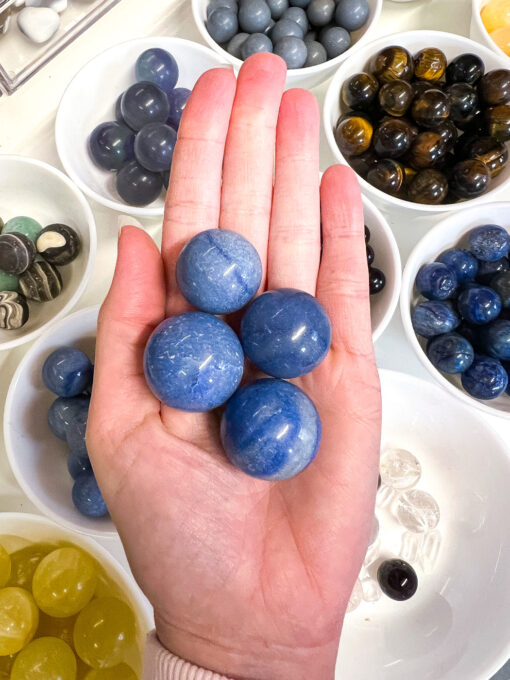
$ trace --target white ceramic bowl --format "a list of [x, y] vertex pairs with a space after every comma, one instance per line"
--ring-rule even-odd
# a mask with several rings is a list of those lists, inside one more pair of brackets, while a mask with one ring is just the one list
[[[366, 25], [351, 34], [352, 46], [342, 54], [335, 58], [317, 66], [288, 70], [286, 84], [288, 88], [298, 87], [308, 89], [316, 86], [329, 78], [343, 61], [351, 54], [356, 51], [361, 44], [365, 43], [373, 37], [382, 9], [383, 0], [367, 0], [371, 11]], [[232, 64], [237, 72], [240, 68], [243, 62], [233, 56], [212, 39], [205, 25], [207, 8], [211, 0], [191, 0], [193, 15], [196, 25], [204, 41], [225, 60]]]
[[[507, 520], [510, 511], [508, 446], [493, 433], [482, 416], [447, 395], [435, 385], [401, 373], [381, 370], [383, 405], [383, 447], [391, 446], [411, 450], [421, 462], [422, 476], [419, 486], [433, 495], [439, 504], [441, 517], [438, 527], [443, 539], [437, 562], [430, 573], [425, 573], [417, 566], [419, 585], [416, 595], [404, 603], [383, 596], [377, 603], [364, 603], [346, 616], [338, 658], [336, 680], [488, 680], [507, 660], [510, 655], [510, 618], [508, 614], [508, 594], [510, 590], [510, 537]], [[400, 539], [393, 535], [381, 514], [381, 553], [385, 559], [399, 554]]]
[[470, 30], [470, 38], [485, 45], [506, 60], [507, 66], [505, 67], [509, 68], [510, 62], [510, 58], [494, 41], [486, 29], [481, 18], [481, 11], [484, 5], [488, 4], [488, 0], [472, 0], [472, 12]]
[[172, 37], [148, 37], [129, 41], [113, 46], [95, 57], [78, 72], [65, 90], [58, 109], [55, 126], [56, 144], [60, 159], [67, 173], [88, 196], [103, 205], [117, 211], [143, 217], [163, 216], [164, 206], [163, 194], [151, 204], [141, 207], [130, 206], [119, 197], [115, 189], [115, 174], [98, 168], [89, 157], [87, 142], [89, 135], [98, 124], [115, 119], [114, 110], [117, 97], [135, 82], [134, 68], [136, 60], [143, 51], [152, 47], [160, 47], [172, 53], [179, 65], [179, 78], [177, 86], [192, 89], [201, 74], [210, 69], [225, 66], [225, 59], [203, 46], [190, 41]]
[[[12, 552], [23, 547], [28, 543], [35, 542], [46, 542], [50, 543], [67, 542], [72, 543], [88, 552], [102, 567], [107, 577], [114, 583], [117, 590], [112, 593], [123, 597], [133, 609], [137, 623], [137, 639], [139, 646], [143, 651], [146, 635], [154, 627], [152, 608], [135, 581], [132, 575], [125, 570], [121, 566], [108, 551], [91, 538], [68, 530], [39, 515], [24, 513], [10, 513], [2, 512], [0, 516], [0, 543], [5, 546], [8, 552]], [[136, 673], [141, 673], [141, 668], [135, 668]]]
[[426, 341], [415, 334], [411, 321], [411, 311], [419, 297], [414, 285], [416, 274], [422, 265], [434, 261], [443, 251], [458, 244], [472, 228], [485, 224], [498, 224], [510, 230], [510, 201], [476, 206], [453, 214], [442, 220], [420, 240], [411, 253], [404, 269], [400, 302], [401, 315], [406, 334], [418, 358], [433, 377], [451, 394], [465, 403], [474, 406], [488, 414], [502, 416], [510, 420], [510, 396], [504, 394], [493, 400], [484, 401], [475, 399], [463, 390], [459, 376], [447, 375], [437, 370], [428, 359], [425, 352]]
[[84, 351], [93, 362], [94, 357], [98, 307], [89, 307], [74, 313], [48, 329], [29, 350], [22, 359], [13, 377], [7, 396], [4, 414], [4, 433], [7, 455], [14, 474], [21, 488], [38, 509], [52, 519], [65, 527], [99, 537], [116, 536], [116, 530], [110, 517], [88, 518], [78, 512], [72, 501], [71, 494], [73, 482], [67, 470], [67, 453], [69, 449], [65, 442], [55, 437], [49, 429], [47, 422], [47, 410], [56, 397], [43, 384], [41, 370], [46, 357], [54, 350], [65, 345], [72, 345]]
[[59, 268], [63, 281], [63, 289], [59, 296], [52, 301], [43, 303], [29, 302], [30, 314], [28, 322], [19, 330], [0, 330], [0, 350], [6, 350], [33, 340], [54, 322], [67, 314], [75, 305], [85, 290], [93, 269], [96, 251], [96, 231], [94, 218], [90, 207], [82, 193], [64, 173], [41, 161], [21, 156], [0, 155], [0, 196], [1, 216], [4, 221], [16, 216], [23, 215], [29, 216], [40, 222], [43, 227], [56, 222], [68, 224], [79, 233], [82, 244], [82, 251], [73, 263]]
[[[338, 147], [334, 137], [334, 127], [340, 114], [349, 109], [340, 100], [341, 86], [347, 78], [366, 69], [370, 58], [380, 50], [391, 45], [402, 45], [413, 54], [425, 47], [433, 46], [441, 49], [449, 60], [462, 53], [468, 52], [475, 53], [483, 59], [487, 71], [508, 66], [508, 59], [500, 57], [486, 47], [462, 36], [444, 32], [427, 30], [398, 33], [380, 38], [355, 50], [353, 54], [339, 67], [328, 88], [325, 99], [323, 113], [323, 122], [327, 141], [333, 155], [339, 163], [349, 164]], [[438, 213], [459, 210], [468, 205], [472, 206], [495, 199], [499, 191], [510, 186], [510, 163], [491, 184], [489, 190], [478, 198], [453, 204], [431, 205], [423, 205], [391, 196], [379, 190], [360, 177], [360, 181], [363, 192], [383, 207], [389, 209], [406, 209], [421, 213]]]

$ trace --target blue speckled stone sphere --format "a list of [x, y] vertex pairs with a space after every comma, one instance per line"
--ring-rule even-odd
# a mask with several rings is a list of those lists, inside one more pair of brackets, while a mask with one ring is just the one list
[[457, 279], [454, 270], [439, 262], [435, 262], [429, 264], [423, 265], [417, 273], [415, 284], [419, 292], [425, 297], [431, 300], [444, 300], [452, 296], [457, 288]]
[[48, 425], [52, 433], [60, 439], [65, 441], [67, 437], [67, 433], [68, 429], [79, 413], [82, 411], [88, 412], [90, 397], [78, 396], [73, 398], [59, 397], [53, 402], [48, 411], [47, 418]]
[[137, 131], [149, 123], [158, 122], [164, 123], [168, 119], [169, 111], [169, 104], [167, 96], [163, 90], [153, 83], [146, 81], [132, 84], [122, 95], [120, 107], [122, 116], [129, 127]]
[[510, 262], [507, 257], [504, 257], [492, 262], [488, 261], [479, 261], [478, 274], [477, 272], [476, 281], [482, 285], [490, 285], [493, 278], [497, 273], [510, 270]]
[[168, 100], [170, 109], [169, 116], [167, 120], [167, 124], [176, 130], [178, 130], [183, 113], [188, 100], [191, 94], [190, 90], [186, 88], [175, 88], [172, 92], [168, 94]]
[[485, 286], [471, 285], [461, 292], [458, 298], [457, 305], [461, 317], [474, 324], [484, 324], [496, 319], [502, 308], [501, 301], [497, 293], [490, 288]]
[[478, 227], [472, 230], [469, 235], [470, 250], [478, 259], [486, 261], [495, 261], [507, 255], [510, 247], [510, 237], [507, 231], [498, 225], [489, 224]]
[[230, 41], [238, 31], [239, 26], [237, 12], [224, 7], [220, 7], [212, 12], [211, 12], [206, 21], [206, 28], [213, 39], [220, 44]]
[[427, 338], [431, 338], [438, 335], [452, 331], [460, 324], [460, 318], [456, 311], [450, 303], [445, 301], [428, 301], [417, 304], [411, 313], [411, 319], [413, 328], [418, 335]]
[[326, 27], [321, 34], [321, 40], [329, 59], [332, 59], [338, 56], [347, 50], [351, 44], [351, 40], [349, 32], [342, 27], [338, 26]]
[[73, 347], [61, 347], [50, 354], [46, 359], [42, 368], [42, 376], [44, 384], [49, 390], [62, 397], [73, 397], [80, 394], [91, 386], [93, 374], [93, 367], [88, 357], [81, 351]]
[[231, 463], [251, 476], [271, 481], [288, 479], [298, 474], [312, 462], [319, 448], [321, 437], [321, 421], [314, 404], [302, 390], [288, 382], [274, 379], [262, 379], [238, 390], [228, 402], [221, 421], [221, 437], [224, 449]]
[[184, 297], [196, 308], [212, 314], [228, 314], [237, 311], [246, 305], [256, 293], [261, 283], [262, 267], [259, 255], [251, 243], [241, 235], [233, 231], [220, 229], [211, 229], [199, 233], [188, 242], [179, 255], [176, 270], [177, 282]]
[[328, 58], [327, 53], [323, 45], [317, 41], [313, 40], [307, 40], [305, 36], [305, 43], [307, 50], [307, 58], [305, 63], [305, 67], [311, 66], [315, 66], [326, 62]]
[[175, 129], [164, 123], [150, 123], [142, 128], [136, 136], [134, 146], [135, 157], [138, 163], [148, 170], [154, 172], [162, 172], [170, 169], [177, 138], [177, 134]]
[[154, 395], [166, 405], [180, 410], [200, 412], [213, 409], [224, 403], [237, 389], [243, 374], [244, 358], [241, 345], [234, 331], [226, 324], [215, 316], [200, 312], [189, 312], [164, 320], [152, 333], [146, 346], [144, 357], [144, 367], [146, 379]]
[[209, 17], [212, 12], [219, 8], [224, 8], [228, 9], [237, 13], [238, 9], [238, 5], [237, 0], [210, 0], [209, 4], [208, 4], [206, 12], [206, 16]]
[[137, 82], [145, 81], [154, 83], [166, 93], [170, 93], [177, 83], [179, 75], [179, 70], [177, 62], [173, 56], [166, 50], [159, 48], [151, 48], [144, 51], [138, 58], [135, 64], [135, 71]]
[[311, 0], [308, 5], [307, 10], [307, 16], [311, 24], [312, 24], [316, 27], [323, 27], [330, 23], [333, 19], [335, 11], [335, 0]]
[[448, 333], [433, 338], [427, 345], [427, 355], [432, 364], [438, 369], [444, 373], [453, 374], [462, 373], [470, 367], [474, 359], [474, 350], [469, 341], [457, 333]]
[[321, 363], [328, 353], [331, 341], [331, 324], [324, 308], [317, 299], [305, 292], [294, 289], [283, 288], [266, 292], [254, 299], [247, 309], [241, 323], [240, 337], [246, 355], [254, 364], [266, 374], [280, 378], [294, 378], [308, 373]]
[[86, 448], [81, 448], [76, 450], [70, 450], [68, 456], [67, 465], [70, 476], [74, 479], [83, 473], [88, 473], [92, 472], [92, 468]]
[[286, 10], [283, 15], [283, 18], [288, 19], [297, 23], [302, 29], [303, 35], [307, 33], [309, 29], [309, 25], [307, 15], [304, 9], [299, 7], [293, 6]]
[[499, 360], [489, 357], [481, 355], [475, 355], [475, 358], [470, 368], [462, 374], [461, 379], [463, 388], [472, 396], [478, 399], [484, 400], [488, 400], [496, 398], [504, 392], [508, 384], [508, 375], [505, 369]]
[[294, 21], [287, 19], [281, 19], [274, 25], [270, 36], [273, 43], [275, 46], [282, 38], [293, 36], [291, 37], [303, 38], [304, 34], [302, 28]]
[[335, 20], [338, 25], [349, 31], [355, 31], [359, 29], [367, 22], [370, 10], [367, 0], [338, 0], [335, 12]]
[[243, 41], [241, 48], [241, 58], [244, 60], [255, 54], [264, 52], [269, 53], [273, 51], [273, 46], [270, 38], [262, 33], [255, 33], [250, 35], [247, 39]]
[[72, 499], [75, 506], [79, 512], [88, 517], [101, 517], [108, 514], [108, 509], [100, 491], [96, 480], [92, 472], [83, 472], [76, 477], [72, 491]]
[[68, 445], [71, 450], [86, 450], [86, 443], [85, 439], [88, 419], [88, 406], [76, 410], [66, 429], [66, 440]]
[[308, 54], [307, 48], [303, 40], [300, 38], [289, 36], [281, 39], [274, 46], [274, 53], [283, 59], [289, 69], [295, 69], [304, 67]]
[[239, 26], [242, 32], [250, 33], [263, 33], [267, 27], [271, 20], [271, 11], [265, 0], [250, 0], [249, 2], [245, 1], [240, 4], [238, 16]]
[[229, 53], [236, 58], [242, 59], [242, 46], [249, 36], [249, 34], [245, 33], [238, 33], [229, 41], [226, 48]]
[[129, 163], [122, 168], [117, 175], [116, 180], [116, 188], [119, 195], [127, 204], [134, 206], [144, 206], [154, 201], [160, 194], [163, 184], [163, 180], [161, 174], [149, 171], [134, 160]]
[[290, 7], [291, 6], [295, 6], [300, 7], [306, 9], [310, 3], [311, 0], [289, 0]]
[[130, 161], [134, 158], [134, 143], [135, 139], [132, 129], [115, 121], [102, 123], [93, 130], [88, 139], [88, 147], [89, 153], [94, 163], [103, 169], [111, 171], [117, 171], [126, 163]]
[[272, 19], [276, 21], [281, 18], [289, 6], [289, 0], [265, 0], [271, 12]]
[[482, 340], [486, 353], [491, 357], [506, 361], [510, 361], [510, 320], [497, 319], [482, 329]]
[[446, 265], [455, 271], [457, 281], [461, 283], [473, 280], [476, 276], [478, 272], [478, 261], [469, 251], [453, 248], [441, 254], [437, 259], [437, 261]]

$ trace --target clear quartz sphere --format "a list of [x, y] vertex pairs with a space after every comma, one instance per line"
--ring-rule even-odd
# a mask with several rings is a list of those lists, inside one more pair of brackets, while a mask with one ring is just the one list
[[389, 448], [384, 451], [380, 461], [380, 469], [381, 479], [384, 484], [394, 489], [401, 490], [408, 489], [416, 485], [421, 476], [421, 466], [417, 458], [411, 453], [405, 449]]
[[416, 489], [412, 489], [402, 493], [396, 501], [395, 514], [398, 520], [405, 529], [414, 533], [421, 533], [435, 529], [439, 522], [440, 516], [440, 512], [438, 504], [432, 496], [426, 492]]
[[355, 610], [359, 605], [363, 599], [363, 589], [360, 580], [356, 579], [349, 601], [346, 612], [348, 613]]

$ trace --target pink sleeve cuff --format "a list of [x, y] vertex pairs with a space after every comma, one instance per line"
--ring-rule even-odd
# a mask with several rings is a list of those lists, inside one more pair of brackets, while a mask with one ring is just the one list
[[144, 680], [229, 680], [226, 676], [220, 675], [208, 670], [196, 666], [168, 652], [160, 643], [154, 630], [148, 635], [145, 652], [144, 674], [143, 676]]

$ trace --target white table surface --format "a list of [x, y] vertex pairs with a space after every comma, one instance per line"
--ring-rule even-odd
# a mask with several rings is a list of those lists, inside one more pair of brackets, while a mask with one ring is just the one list
[[[67, 84], [76, 72], [97, 53], [118, 42], [149, 35], [174, 35], [202, 42], [193, 22], [189, 0], [123, 0], [119, 4], [12, 96], [0, 98], [0, 154], [14, 153], [35, 157], [61, 168], [55, 145], [53, 130], [58, 103]], [[376, 37], [409, 29], [435, 29], [468, 35], [471, 15], [471, 0], [416, 0], [407, 4], [385, 0]], [[102, 301], [110, 283], [115, 261], [117, 237], [116, 213], [93, 203], [98, 235], [98, 250], [95, 271], [77, 309]], [[376, 345], [377, 360], [380, 367], [406, 372], [428, 380], [433, 380], [418, 361], [406, 340], [397, 308], [392, 322]], [[419, 239], [438, 219], [433, 217], [410, 217], [410, 213], [398, 214], [385, 212], [397, 238], [403, 262]], [[37, 512], [18, 487], [9, 468], [2, 439], [0, 437], [0, 511]], [[2, 412], [10, 380], [20, 359], [29, 346], [0, 354], [0, 412]], [[510, 436], [510, 424], [498, 417], [484, 416], [490, 427], [507, 440]], [[127, 566], [120, 539], [106, 539], [99, 541]], [[323, 139], [321, 150], [321, 167], [322, 171], [334, 161]], [[161, 223], [147, 220], [144, 224], [157, 241], [160, 237]], [[326, 83], [315, 90], [321, 104], [327, 87]], [[510, 680], [510, 668], [497, 676], [499, 680]], [[510, 200], [509, 191], [499, 195], [499, 200]]]

